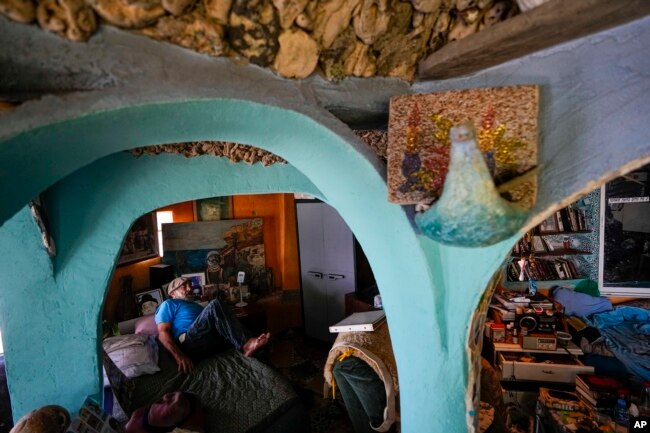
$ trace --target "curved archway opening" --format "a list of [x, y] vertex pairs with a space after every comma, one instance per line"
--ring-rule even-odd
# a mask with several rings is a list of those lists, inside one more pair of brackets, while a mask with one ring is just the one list
[[[467, 340], [470, 376], [467, 399], [478, 402], [479, 398], [495, 407], [495, 423], [504, 429], [506, 418], [514, 413], [506, 412], [507, 405], [518, 414], [514, 422], [524, 429], [534, 417], [538, 393], [520, 388], [522, 381], [536, 381], [559, 387], [573, 387], [576, 377], [555, 377], [551, 380], [533, 376], [543, 365], [564, 364], [577, 373], [604, 375], [625, 379], [640, 372], [634, 369], [642, 363], [643, 354], [632, 362], [621, 363], [621, 354], [609, 352], [610, 357], [601, 358], [600, 346], [590, 344], [601, 331], [593, 318], [602, 315], [602, 321], [620, 305], [637, 307], [648, 304], [638, 298], [650, 297], [645, 253], [650, 249], [650, 233], [646, 222], [650, 207], [641, 192], [647, 190], [648, 165], [639, 167], [643, 159], [629, 164], [625, 174], [612, 179], [617, 173], [608, 174], [609, 181], [569, 202], [568, 206], [537, 217], [538, 224], [511, 239], [514, 245], [486, 288], [476, 308]], [[526, 362], [531, 374], [516, 370], [519, 362]], [[640, 338], [633, 333], [625, 338], [633, 341]], [[556, 368], [550, 367], [547, 374], [557, 374]], [[617, 337], [607, 336], [615, 343]], [[623, 288], [618, 293], [611, 288]]]
[[[72, 171], [70, 175], [48, 190], [47, 197], [57, 207], [51, 211], [52, 225], [59, 251], [52, 266], [39, 250], [37, 238], [29, 249], [21, 248], [21, 256], [31, 253], [42, 263], [34, 279], [60, 296], [46, 295], [39, 309], [48, 312], [45, 302], [56, 300], [65, 315], [77, 308], [88, 312], [63, 323], [38, 323], [28, 337], [36, 341], [55, 340], [57, 335], [68, 333], [73, 346], [96, 347], [98, 310], [102, 297], [95, 289], [106, 285], [124, 233], [137, 216], [168, 203], [193, 198], [247, 192], [300, 191], [324, 198], [339, 211], [366, 250], [380, 286], [398, 359], [411, 360], [403, 388], [402, 403], [406, 408], [402, 415], [416, 425], [434, 423], [436, 419], [423, 420], [419, 409], [425, 389], [420, 384], [439, 376], [438, 372], [431, 372], [426, 361], [417, 359], [420, 350], [439, 351], [440, 331], [435, 322], [435, 286], [429, 278], [430, 272], [425, 250], [402, 208], [386, 202], [384, 181], [369, 151], [357, 148], [359, 143], [341, 124], [332, 129], [304, 116], [278, 109], [239, 101], [231, 112], [232, 101], [203, 101], [170, 106], [135, 107], [130, 111], [97, 114], [15, 137], [10, 144], [19, 145], [24, 141], [38, 147], [42, 137], [52, 136], [61, 147], [45, 151], [51, 158], [65, 161], [63, 168], [44, 173], [33, 170], [34, 181], [17, 191], [15, 203]], [[202, 157], [183, 160], [164, 155], [134, 162], [130, 155], [113, 154], [84, 167], [91, 159], [124, 148], [124, 134], [113, 137], [115, 123], [124, 126], [118, 129], [146, 138], [143, 144], [204, 139], [226, 139], [254, 144], [278, 154], [293, 164], [281, 169], [255, 166], [233, 172], [225, 181], [209, 174], [226, 170], [223, 165], [205, 170], [205, 165], [219, 164]], [[55, 374], [77, 378], [78, 389], [63, 397], [66, 405], [73, 407], [83, 389], [96, 389], [96, 374], [89, 374], [88, 364], [97, 372], [98, 365], [96, 356], [86, 356], [76, 359], [64, 355], [58, 362], [68, 366], [64, 375], [59, 368]], [[27, 376], [20, 362], [33, 356], [32, 352], [19, 350], [14, 344], [16, 382], [11, 386], [17, 397], [13, 412], [20, 414], [54, 397], [53, 389], [36, 396], [21, 392]], [[23, 243], [28, 215], [22, 210], [5, 224], [8, 249]], [[425, 307], [412, 312], [412, 303], [399, 292], [405, 286]], [[71, 136], [82, 137], [87, 149], [79, 156], [77, 146], [69, 144]], [[419, 335], [422, 345], [413, 346], [410, 328], [423, 327]], [[252, 131], [242, 121], [242, 117], [259, 120], [262, 126]], [[185, 130], [179, 132], [168, 124], [171, 112]], [[9, 304], [20, 305], [25, 302], [12, 297], [3, 303], [3, 311]], [[26, 321], [12, 317], [15, 329], [22, 327]], [[200, 182], [186, 182], [193, 175], [203, 178]], [[376, 234], [389, 232], [392, 236], [388, 241]], [[418, 381], [408, 380], [409, 375], [419, 376]], [[206, 119], [217, 123], [206, 128]], [[313, 143], [307, 148], [301, 144], [306, 141]], [[52, 347], [52, 351], [61, 352], [61, 347]], [[449, 400], [448, 406], [460, 407]]]

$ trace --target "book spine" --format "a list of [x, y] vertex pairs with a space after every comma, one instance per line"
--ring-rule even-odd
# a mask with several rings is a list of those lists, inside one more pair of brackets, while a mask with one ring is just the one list
[[563, 232], [564, 230], [564, 225], [562, 222], [562, 212], [560, 211], [555, 212], [555, 214], [557, 221], [557, 227], [558, 231]]
[[578, 231], [579, 229], [576, 212], [572, 207], [568, 207], [568, 213], [570, 218], [571, 228], [572, 231]]

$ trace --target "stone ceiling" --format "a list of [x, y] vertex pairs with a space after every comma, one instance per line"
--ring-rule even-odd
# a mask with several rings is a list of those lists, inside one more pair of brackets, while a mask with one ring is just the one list
[[15, 21], [28, 24], [35, 22], [42, 28], [73, 41], [83, 42], [92, 38], [99, 26], [106, 24], [181, 46], [211, 56], [227, 56], [238, 62], [248, 62], [271, 69], [282, 77], [303, 79], [315, 73], [322, 74], [328, 81], [338, 81], [349, 76], [368, 78], [375, 75], [400, 78], [410, 82], [414, 79], [418, 63], [423, 57], [452, 41], [461, 39], [518, 13], [514, 0], [273, 0], [85, 0], [0, 0], [0, 13]]

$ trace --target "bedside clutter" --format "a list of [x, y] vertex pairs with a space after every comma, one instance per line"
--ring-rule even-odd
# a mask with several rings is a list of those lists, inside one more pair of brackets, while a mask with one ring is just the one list
[[[543, 433], [566, 432], [570, 431], [627, 433], [629, 421], [633, 417], [642, 415], [640, 408], [644, 403], [643, 396], [646, 391], [636, 380], [622, 380], [611, 377], [579, 374], [576, 378], [575, 392], [565, 392], [544, 388], [540, 388], [537, 406], [537, 433]], [[647, 391], [650, 395], [650, 383], [646, 382], [649, 386]], [[641, 428], [637, 431], [646, 431]]]
[[[649, 381], [650, 347], [647, 338], [650, 327], [650, 312], [647, 304], [629, 303], [613, 306], [609, 299], [556, 285], [550, 292], [553, 298], [536, 298], [523, 293], [502, 291], [494, 295], [484, 333], [484, 356], [492, 362], [499, 374], [505, 402], [535, 417], [537, 433], [565, 433], [571, 431], [627, 432], [626, 419], [633, 417], [640, 399], [643, 380]], [[540, 327], [542, 317], [547, 325]], [[505, 338], [502, 333], [505, 326]]]

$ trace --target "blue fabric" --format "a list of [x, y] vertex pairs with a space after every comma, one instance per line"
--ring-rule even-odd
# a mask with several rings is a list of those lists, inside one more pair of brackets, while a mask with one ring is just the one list
[[630, 373], [622, 362], [615, 357], [591, 353], [584, 354], [583, 364], [594, 367], [594, 374], [598, 376], [606, 376], [615, 377], [621, 379], [626, 379], [629, 377]]
[[613, 310], [611, 302], [605, 297], [594, 297], [587, 294], [576, 292], [570, 289], [558, 286], [553, 288], [550, 295], [558, 302], [564, 306], [564, 315], [584, 317], [594, 314]]
[[203, 308], [200, 304], [178, 299], [168, 299], [161, 304], [157, 309], [155, 313], [155, 320], [157, 324], [162, 323], [172, 323], [172, 333], [176, 339], [181, 334], [186, 332], [201, 313]]
[[650, 311], [645, 309], [625, 306], [620, 306], [612, 311], [600, 313], [586, 319], [590, 326], [596, 327], [605, 338], [607, 346], [630, 372], [646, 380], [650, 380]]

